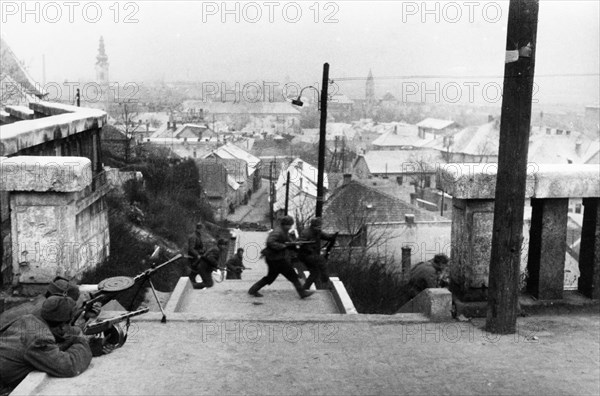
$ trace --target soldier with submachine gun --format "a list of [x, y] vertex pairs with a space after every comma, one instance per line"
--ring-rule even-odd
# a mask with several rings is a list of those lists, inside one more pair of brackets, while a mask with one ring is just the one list
[[[182, 257], [180, 253], [170, 260], [148, 269], [134, 277], [115, 277], [106, 279], [98, 284], [98, 291], [94, 293], [78, 307], [75, 301], [80, 291], [66, 279], [55, 279], [50, 285], [46, 296], [41, 305], [8, 320], [0, 326], [0, 388], [16, 386], [32, 370], [39, 370], [58, 377], [74, 377], [87, 369], [93, 356], [109, 353], [116, 348], [123, 346], [126, 340], [131, 317], [149, 312], [147, 307], [102, 320], [96, 318], [100, 308], [134, 286], [138, 286], [138, 292], [148, 282], [163, 316], [161, 322], [166, 322], [166, 316], [156, 293], [151, 277], [158, 270]], [[124, 330], [119, 324], [123, 321], [127, 322]], [[153, 258], [158, 256], [158, 247], [153, 254]]]

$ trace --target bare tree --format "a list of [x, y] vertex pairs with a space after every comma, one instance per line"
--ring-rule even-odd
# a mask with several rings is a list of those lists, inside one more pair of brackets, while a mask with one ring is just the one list
[[375, 255], [379, 257], [389, 257], [388, 247], [390, 242], [397, 237], [392, 235], [392, 226], [388, 223], [377, 223], [376, 209], [362, 200], [355, 199], [344, 203], [344, 211], [339, 211], [335, 217], [326, 219], [326, 223], [332, 228], [340, 232], [338, 239], [340, 245], [347, 247], [346, 251], [350, 256], [354, 253], [358, 253], [361, 258], [367, 255]]
[[435, 161], [431, 155], [417, 151], [417, 152], [410, 156], [409, 163], [404, 167], [406, 172], [412, 181], [411, 183], [415, 185], [417, 192], [422, 193], [423, 189], [429, 186], [430, 177], [435, 167]]

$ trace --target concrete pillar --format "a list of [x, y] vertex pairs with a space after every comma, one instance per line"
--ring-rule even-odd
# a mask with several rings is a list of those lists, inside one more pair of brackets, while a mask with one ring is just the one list
[[83, 157], [63, 157], [18, 156], [5, 159], [0, 162], [1, 179], [0, 190], [10, 192], [12, 264], [13, 284], [34, 284], [47, 283], [57, 275], [77, 277], [85, 270], [99, 263], [107, 256], [109, 243], [107, 208], [101, 195], [88, 193], [92, 178], [91, 161]]
[[543, 300], [562, 299], [564, 284], [564, 269], [566, 249], [568, 213], [568, 199], [539, 199], [531, 198], [532, 212], [528, 264], [528, 277], [527, 290], [535, 297]]
[[487, 199], [458, 199], [454, 198], [453, 205], [451, 239], [452, 243], [451, 252], [452, 259], [450, 266], [451, 288], [462, 301], [482, 301], [486, 299], [489, 273], [489, 264], [491, 252], [492, 229], [494, 212], [494, 201]]
[[[598, 298], [600, 255], [598, 200], [600, 196], [600, 186], [597, 165], [565, 165], [532, 164], [528, 167], [525, 198], [535, 202], [531, 231], [535, 234], [531, 236], [534, 252], [529, 253], [540, 258], [530, 258], [532, 271], [537, 278], [530, 281], [542, 299], [561, 298], [564, 281], [564, 263], [566, 244], [567, 198], [583, 198], [588, 207], [584, 213], [584, 228], [580, 256], [581, 275], [579, 286], [583, 293]], [[450, 163], [440, 167], [437, 174], [437, 187], [453, 196], [452, 235], [451, 290], [462, 302], [483, 300], [487, 290], [491, 249], [497, 164], [491, 163]], [[523, 269], [523, 258], [528, 257], [528, 244], [523, 244], [521, 253]], [[526, 238], [526, 226], [522, 235]]]
[[600, 299], [600, 199], [596, 198], [583, 198], [584, 212], [582, 232], [580, 248], [579, 261], [580, 277], [578, 281], [578, 290], [584, 295], [590, 298], [596, 299]]

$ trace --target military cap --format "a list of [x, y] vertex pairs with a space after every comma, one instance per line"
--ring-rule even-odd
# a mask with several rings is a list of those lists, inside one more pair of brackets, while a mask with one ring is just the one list
[[71, 298], [75, 301], [77, 301], [80, 294], [78, 286], [72, 283], [68, 279], [61, 277], [57, 277], [47, 286], [46, 297], [55, 295], [56, 296], [67, 296]]
[[44, 302], [42, 306], [41, 316], [45, 321], [59, 322], [61, 323], [70, 321], [76, 305], [75, 301], [69, 297], [63, 296], [49, 296]]
[[280, 220], [280, 224], [283, 225], [293, 225], [294, 223], [294, 221], [292, 217], [290, 216], [285, 216]]

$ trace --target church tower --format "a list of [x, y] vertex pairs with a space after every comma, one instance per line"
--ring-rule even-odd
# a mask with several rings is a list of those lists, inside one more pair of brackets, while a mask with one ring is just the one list
[[366, 83], [365, 106], [365, 117], [370, 118], [374, 116], [375, 97], [374, 80], [373, 75], [370, 69], [369, 72]]
[[109, 80], [108, 67], [109, 69], [108, 57], [105, 52], [105, 49], [103, 37], [101, 35], [100, 39], [96, 65], [96, 81], [99, 85], [103, 86], [108, 85]]

